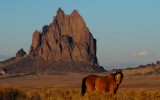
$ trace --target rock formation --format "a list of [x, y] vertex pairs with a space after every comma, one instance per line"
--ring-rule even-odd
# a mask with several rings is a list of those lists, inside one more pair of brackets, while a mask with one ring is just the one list
[[60, 7], [57, 12], [57, 15], [53, 18], [53, 22], [49, 25], [47, 25], [43, 26], [42, 31], [42, 32], [36, 30], [33, 34], [32, 43], [30, 48], [29, 55], [26, 54], [23, 49], [19, 50], [16, 55], [17, 56], [12, 59], [13, 63], [6, 64], [2, 67], [7, 69], [7, 73], [28, 73], [26, 74], [33, 73], [54, 73], [77, 72], [99, 72], [106, 71], [102, 68], [104, 67], [99, 66], [98, 61], [96, 55], [96, 39], [94, 39], [91, 33], [87, 27], [83, 19], [78, 12], [78, 11], [74, 10], [70, 15], [66, 15]]
[[22, 60], [27, 56], [26, 52], [21, 48], [21, 49], [17, 51], [16, 56], [17, 57], [13, 57], [6, 60], [0, 62], [0, 67], [5, 67], [6, 66], [13, 65]]
[[17, 59], [22, 59], [26, 54], [26, 52], [21, 48], [16, 54], [16, 59], [19, 60]]
[[86, 63], [91, 65], [98, 66], [98, 61], [96, 55], [96, 39], [94, 39], [91, 33], [87, 27], [83, 19], [80, 15], [77, 10], [74, 10], [70, 15], [66, 15], [62, 9], [60, 8], [59, 8], [55, 17], [54, 15], [53, 21], [50, 25], [46, 25], [42, 28], [42, 32], [40, 32], [36, 30], [33, 34], [32, 44], [30, 48], [30, 52], [29, 53], [32, 58], [34, 58], [38, 56], [45, 60], [66, 61], [64, 62], [77, 61], [81, 61], [86, 62]]

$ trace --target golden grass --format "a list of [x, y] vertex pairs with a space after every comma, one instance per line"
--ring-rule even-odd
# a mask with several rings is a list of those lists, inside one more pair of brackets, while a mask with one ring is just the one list
[[30, 90], [18, 88], [8, 87], [0, 87], [0, 100], [160, 100], [160, 90], [148, 89], [120, 89], [116, 92], [118, 93], [112, 97], [109, 96], [109, 93], [103, 94], [97, 93], [96, 91], [91, 94], [86, 94], [86, 95], [82, 97], [80, 93], [81, 93], [81, 89], [79, 88], [54, 88], [36, 89], [30, 89]]

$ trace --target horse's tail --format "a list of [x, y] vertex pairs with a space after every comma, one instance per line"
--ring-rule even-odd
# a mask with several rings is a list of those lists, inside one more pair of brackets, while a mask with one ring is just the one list
[[83, 78], [82, 82], [82, 86], [81, 90], [82, 88], [81, 93], [83, 97], [86, 92], [86, 83], [85, 85], [86, 78]]

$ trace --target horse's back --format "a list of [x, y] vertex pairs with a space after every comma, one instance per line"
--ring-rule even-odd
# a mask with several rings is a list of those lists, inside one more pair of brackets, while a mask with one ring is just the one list
[[96, 75], [90, 75], [84, 78], [86, 78], [86, 85], [88, 83], [89, 84], [93, 84], [93, 86], [95, 81]]

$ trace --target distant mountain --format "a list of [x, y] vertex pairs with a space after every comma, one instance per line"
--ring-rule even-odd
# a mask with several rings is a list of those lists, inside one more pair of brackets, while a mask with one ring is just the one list
[[42, 28], [42, 32], [40, 32], [36, 30], [33, 34], [32, 43], [30, 48], [29, 55], [27, 55], [23, 49], [19, 50], [16, 55], [16, 57], [8, 60], [4, 61], [5, 65], [2, 67], [6, 67], [8, 72], [11, 73], [42, 72], [56, 73], [57, 72], [101, 72], [106, 70], [102, 69], [104, 68], [99, 66], [98, 60], [96, 54], [96, 39], [94, 38], [93, 37], [91, 33], [87, 27], [83, 19], [80, 15], [77, 10], [74, 10], [70, 15], [66, 15], [63, 10], [59, 8], [55, 17], [54, 15], [53, 21], [50, 25], [46, 25]]
[[137, 67], [133, 68], [128, 68], [124, 69], [124, 71], [130, 73], [128, 74], [137, 75], [153, 75], [160, 74], [160, 61], [158, 61], [155, 63], [145, 65], [141, 65]]
[[11, 58], [9, 56], [0, 54], [0, 61], [2, 61], [6, 59]]

